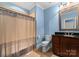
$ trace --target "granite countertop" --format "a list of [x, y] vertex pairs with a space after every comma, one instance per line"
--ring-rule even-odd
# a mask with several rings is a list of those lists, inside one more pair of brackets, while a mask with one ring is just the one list
[[[79, 38], [79, 35], [56, 35], [56, 36], [64, 36], [64, 37]], [[55, 36], [55, 35], [54, 35]]]

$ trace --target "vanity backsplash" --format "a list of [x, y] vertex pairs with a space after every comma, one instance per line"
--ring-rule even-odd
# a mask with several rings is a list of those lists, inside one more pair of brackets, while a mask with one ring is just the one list
[[55, 32], [55, 35], [72, 35], [79, 36], [79, 33], [73, 32]]

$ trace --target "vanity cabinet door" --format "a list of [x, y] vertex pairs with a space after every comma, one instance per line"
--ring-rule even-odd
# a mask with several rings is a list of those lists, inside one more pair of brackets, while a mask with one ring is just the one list
[[68, 37], [63, 37], [62, 35], [61, 40], [61, 45], [59, 46], [63, 46], [61, 48], [61, 55], [64, 56], [69, 56], [70, 50], [70, 45], [71, 47], [70, 40]]
[[79, 39], [77, 38], [72, 38], [71, 45], [70, 49], [71, 48], [70, 56], [79, 56]]
[[59, 55], [60, 53], [60, 45], [59, 47], [60, 43], [59, 41], [60, 41], [59, 37], [55, 36], [53, 36], [52, 40], [53, 38], [52, 42], [53, 41], [52, 45], [53, 47], [53, 53]]

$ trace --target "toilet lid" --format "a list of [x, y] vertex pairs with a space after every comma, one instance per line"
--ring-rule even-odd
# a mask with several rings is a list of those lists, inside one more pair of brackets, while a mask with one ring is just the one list
[[43, 41], [42, 44], [46, 44], [45, 45], [49, 43], [49, 41]]

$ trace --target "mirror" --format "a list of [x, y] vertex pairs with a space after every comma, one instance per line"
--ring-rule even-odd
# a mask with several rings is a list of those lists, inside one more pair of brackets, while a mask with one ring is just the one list
[[79, 13], [78, 15], [79, 11], [79, 8], [76, 4], [76, 6], [73, 7], [73, 6], [67, 9], [68, 8], [61, 10], [60, 9], [59, 17], [59, 21], [60, 27], [59, 25], [61, 31], [62, 30], [79, 30]]

